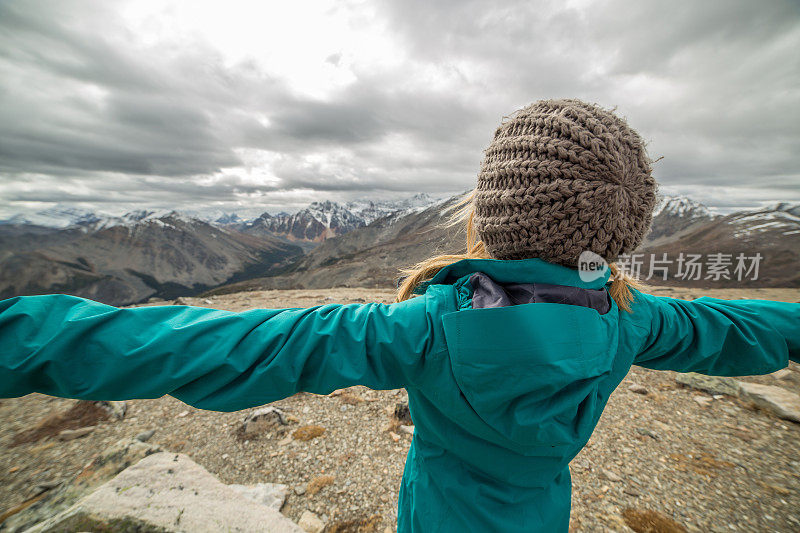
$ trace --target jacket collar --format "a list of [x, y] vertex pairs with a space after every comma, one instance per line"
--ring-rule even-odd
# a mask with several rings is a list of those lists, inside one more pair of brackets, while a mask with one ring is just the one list
[[483, 272], [498, 283], [547, 283], [557, 285], [566, 285], [590, 289], [598, 289], [604, 287], [610, 276], [610, 271], [606, 268], [604, 274], [590, 281], [583, 281], [577, 269], [547, 262], [538, 258], [515, 260], [481, 259], [462, 259], [442, 268], [433, 278], [418, 285], [414, 292], [418, 294], [423, 294], [429, 285], [438, 284], [451, 284], [462, 277], [477, 272]]

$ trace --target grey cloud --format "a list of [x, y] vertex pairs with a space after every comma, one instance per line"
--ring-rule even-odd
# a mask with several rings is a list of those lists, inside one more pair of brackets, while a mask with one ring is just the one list
[[[800, 197], [800, 94], [795, 89], [800, 83], [796, 51], [800, 46], [800, 6], [794, 1], [758, 3], [745, 0], [702, 2], [627, 2], [613, 0], [594, 3], [580, 12], [537, 2], [503, 3], [504, 9], [476, 1], [458, 9], [462, 2], [386, 2], [386, 8], [412, 50], [425, 61], [461, 60], [477, 64], [484, 80], [476, 82], [499, 97], [486, 96], [484, 103], [508, 111], [541, 97], [576, 96], [610, 107], [616, 107], [649, 142], [650, 155], [664, 157], [654, 171], [663, 184], [748, 187], [757, 181], [767, 195], [780, 196], [782, 191], [795, 190], [794, 199]], [[640, 80], [641, 92], [625, 86]], [[515, 106], [507, 104], [517, 97]]]
[[[139, 202], [186, 204], [263, 200], [292, 189], [311, 189], [314, 199], [383, 193], [461, 191], [473, 185], [480, 158], [502, 116], [538, 98], [574, 96], [614, 107], [648, 140], [651, 156], [664, 158], [656, 165], [656, 176], [665, 185], [677, 187], [760, 187], [766, 199], [800, 191], [800, 99], [796, 49], [800, 47], [800, 9], [796, 2], [628, 2], [605, 0], [579, 10], [545, 2], [380, 1], [378, 15], [408, 57], [398, 69], [365, 71], [354, 65], [356, 81], [321, 100], [298, 95], [289, 85], [250, 61], [228, 66], [218, 52], [201, 42], [144, 47], [107, 2], [37, 1], [0, 4], [0, 208], [15, 202]], [[242, 149], [265, 150], [278, 157], [271, 169], [279, 182], [261, 185], [217, 173], [243, 166]], [[447, 74], [448, 82], [439, 86], [410, 83], [417, 66]], [[334, 47], [326, 62], [340, 66], [343, 55]], [[31, 173], [46, 176], [38, 185], [25, 182]], [[320, 153], [327, 156], [327, 163], [314, 162]]]
[[[13, 74], [2, 95], [0, 114], [0, 168], [5, 172], [52, 172], [58, 175], [78, 171], [105, 171], [172, 176], [212, 173], [223, 167], [240, 165], [230, 133], [236, 130], [243, 119], [236, 106], [246, 106], [271, 93], [277, 103], [286, 98], [286, 88], [245, 66], [226, 69], [214, 50], [189, 48], [172, 55], [160, 49], [134, 55], [125, 41], [108, 42], [126, 32], [105, 3], [97, 6], [101, 12], [92, 15], [85, 4], [52, 3], [40, 13], [36, 2], [24, 4], [2, 3], [0, 11], [0, 68]], [[81, 24], [66, 25], [63, 10], [79, 12]], [[100, 95], [80, 96], [87, 83], [95, 87]], [[22, 79], [35, 84], [34, 90], [21, 84]]]
[[[740, 55], [740, 60], [746, 60], [746, 56], [757, 56], [763, 60], [768, 51], [767, 44], [797, 30], [800, 6], [792, 0], [774, 0], [768, 4], [746, 0], [711, 0], [700, 2], [685, 0], [667, 3], [659, 2], [626, 2], [622, 0], [605, 0], [592, 11], [592, 23], [588, 28], [595, 40], [615, 53], [612, 58], [613, 70], [619, 73], [634, 74], [648, 71], [663, 74], [688, 71], [708, 79], [707, 65], [716, 63], [718, 68], [732, 67], [717, 62], [732, 52]], [[759, 65], [739, 65], [748, 67], [745, 71]]]

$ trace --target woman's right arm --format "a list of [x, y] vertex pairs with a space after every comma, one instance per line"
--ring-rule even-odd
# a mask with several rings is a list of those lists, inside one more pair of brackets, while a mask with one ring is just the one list
[[641, 344], [633, 364], [651, 369], [701, 373], [706, 375], [729, 376], [767, 374], [786, 367], [789, 359], [800, 362], [800, 304], [762, 300], [728, 300], [704, 297], [691, 301], [650, 295], [636, 291], [631, 314], [621, 313], [623, 320], [628, 320], [641, 332]]
[[443, 336], [435, 326], [435, 311], [430, 309], [424, 296], [395, 304], [331, 304], [307, 308], [257, 309], [238, 313], [189, 306], [170, 306], [119, 308], [72, 296], [50, 295], [19, 297], [0, 301], [0, 397], [15, 397], [37, 392], [55, 396], [92, 400], [119, 400], [139, 398], [155, 398], [168, 394], [198, 408], [222, 411], [233, 411], [272, 402], [302, 390], [322, 394], [359, 383], [376, 389], [394, 389], [411, 384], [424, 365], [427, 356], [444, 347]]

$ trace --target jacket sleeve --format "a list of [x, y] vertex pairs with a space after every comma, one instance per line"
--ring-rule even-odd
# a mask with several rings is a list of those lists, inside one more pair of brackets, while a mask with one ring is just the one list
[[753, 375], [771, 373], [787, 366], [789, 358], [797, 362], [800, 357], [800, 304], [762, 300], [730, 300], [702, 297], [692, 301], [649, 295], [636, 291], [631, 315], [639, 317], [633, 321], [643, 331], [642, 344], [632, 364], [648, 368], [722, 376]]
[[16, 397], [35, 392], [64, 397], [94, 400], [156, 398], [168, 394], [198, 408], [231, 412], [281, 399], [301, 390], [324, 394], [341, 387], [362, 384], [376, 389], [401, 388], [419, 369], [432, 347], [432, 321], [423, 296], [395, 304], [330, 304], [308, 308], [258, 309], [237, 313], [196, 307], [174, 306], [119, 308], [76, 297], [61, 295], [15, 297], [0, 302], [0, 397]]

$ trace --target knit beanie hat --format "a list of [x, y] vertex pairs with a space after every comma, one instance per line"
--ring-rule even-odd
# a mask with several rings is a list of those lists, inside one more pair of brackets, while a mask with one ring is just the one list
[[636, 249], [649, 230], [656, 201], [657, 183], [651, 175], [650, 162], [642, 139], [625, 121], [599, 106], [572, 99], [538, 101], [517, 111], [499, 126], [481, 164], [474, 203], [474, 224], [489, 255], [497, 259], [520, 259], [537, 257], [550, 262], [576, 267], [580, 253], [588, 249], [609, 262]]

